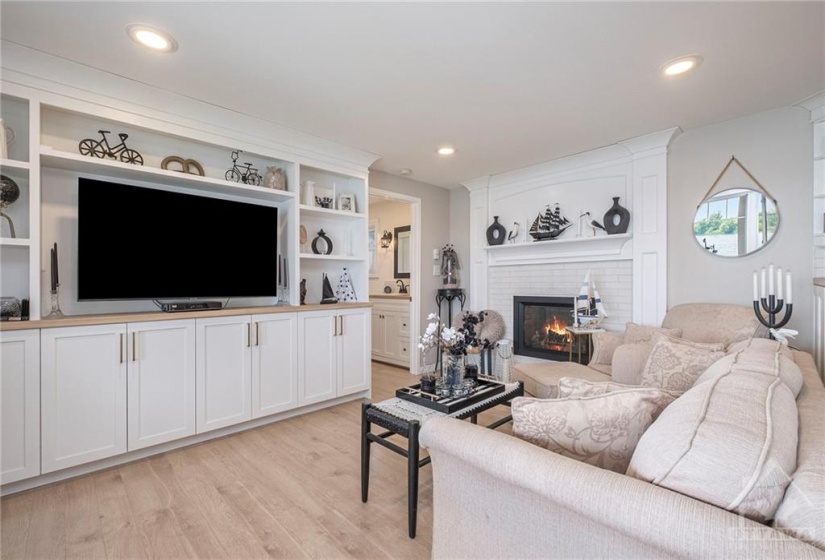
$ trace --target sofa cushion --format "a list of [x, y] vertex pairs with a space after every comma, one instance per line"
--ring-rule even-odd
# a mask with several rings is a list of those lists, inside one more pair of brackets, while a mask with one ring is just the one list
[[601, 332], [591, 334], [593, 346], [593, 353], [588, 365], [592, 367], [595, 365], [611, 365], [615, 350], [624, 343], [624, 334], [612, 332]]
[[672, 396], [660, 390], [651, 388], [627, 388], [599, 395], [542, 400], [524, 397], [514, 399], [512, 404], [513, 432], [515, 436], [559, 454], [583, 462], [620, 473], [625, 472], [638, 440], [665, 406], [673, 400]]
[[798, 415], [793, 386], [802, 382], [799, 368], [791, 361], [779, 359], [782, 351], [774, 343], [774, 353], [769, 353], [765, 347], [744, 348], [715, 362], [696, 382], [694, 386], [672, 403], [642, 437], [631, 460], [627, 474], [762, 522], [772, 518], [782, 498], [791, 473], [796, 469]]
[[705, 372], [710, 365], [725, 356], [725, 344], [703, 344], [666, 336], [657, 332], [654, 336], [655, 342], [641, 373], [640, 384], [644, 386], [656, 387], [680, 393], [684, 392], [693, 386], [694, 382]]
[[669, 328], [677, 328], [682, 330], [681, 337], [696, 342], [706, 343], [721, 342], [727, 345], [754, 337], [761, 338], [768, 338], [768, 330], [761, 326], [751, 307], [729, 304], [692, 303], [679, 305], [669, 309], [662, 323], [662, 327]]
[[631, 343], [624, 344], [618, 347], [614, 353], [611, 368], [611, 376], [614, 382], [630, 385], [641, 385], [641, 373], [646, 363], [654, 344], [650, 340], [645, 342]]
[[678, 328], [670, 328], [654, 327], [636, 324], [632, 322], [627, 322], [624, 339], [624, 343], [632, 343], [647, 342], [652, 340], [654, 334], [661, 333], [669, 336], [678, 337], [682, 337], [682, 330]]
[[513, 369], [513, 379], [524, 383], [525, 393], [540, 398], [553, 398], [557, 396], [557, 389], [558, 381], [564, 377], [576, 377], [596, 381], [605, 381], [610, 380], [610, 376], [583, 365], [572, 362], [544, 362], [540, 363], [525, 363], [517, 364]]
[[815, 546], [825, 550], [825, 425], [822, 421], [822, 415], [825, 408], [825, 389], [816, 370], [811, 354], [794, 351], [792, 355], [804, 378], [804, 386], [797, 399], [799, 414], [799, 430], [798, 465], [775, 516], [774, 527], [779, 530]]

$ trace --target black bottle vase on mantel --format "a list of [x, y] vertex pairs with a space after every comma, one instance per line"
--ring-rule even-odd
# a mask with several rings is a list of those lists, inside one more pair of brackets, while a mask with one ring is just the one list
[[498, 222], [498, 216], [494, 216], [494, 222], [487, 228], [486, 234], [488, 245], [494, 246], [503, 244], [505, 239], [506, 228]]
[[613, 197], [613, 206], [608, 210], [604, 216], [603, 221], [604, 226], [608, 234], [623, 234], [627, 232], [630, 220], [630, 212], [619, 204], [620, 197]]

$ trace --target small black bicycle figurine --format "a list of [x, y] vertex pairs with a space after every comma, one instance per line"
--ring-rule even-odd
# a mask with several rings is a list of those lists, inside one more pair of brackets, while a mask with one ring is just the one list
[[125, 142], [128, 137], [127, 133], [119, 133], [120, 143], [114, 146], [110, 146], [106, 135], [111, 131], [102, 130], [98, 130], [101, 135], [101, 140], [97, 140], [89, 138], [82, 140], [79, 144], [79, 151], [81, 155], [102, 158], [107, 157], [113, 159], [120, 159], [121, 162], [139, 165], [144, 165], [143, 157], [135, 150], [131, 149], [126, 146]]
[[258, 186], [262, 183], [262, 177], [257, 173], [258, 169], [251, 167], [252, 163], [246, 162], [244, 167], [237, 166], [237, 160], [242, 150], [236, 150], [232, 152], [233, 168], [226, 172], [225, 177], [226, 181], [242, 182], [249, 185]]

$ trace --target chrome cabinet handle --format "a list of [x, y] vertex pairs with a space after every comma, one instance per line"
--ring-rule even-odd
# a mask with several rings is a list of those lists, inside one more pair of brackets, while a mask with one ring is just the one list
[[338, 316], [338, 318], [340, 322], [340, 335], [344, 336], [344, 317], [342, 316]]
[[119, 336], [119, 363], [124, 363], [123, 350], [123, 344], [124, 334], [121, 333]]
[[136, 332], [132, 332], [132, 361], [134, 362], [138, 360], [136, 358], [137, 354], [137, 334]]
[[258, 346], [260, 345], [259, 334], [259, 322], [255, 322], [255, 345]]
[[251, 347], [251, 323], [247, 323], [247, 330], [246, 345], [247, 347]]

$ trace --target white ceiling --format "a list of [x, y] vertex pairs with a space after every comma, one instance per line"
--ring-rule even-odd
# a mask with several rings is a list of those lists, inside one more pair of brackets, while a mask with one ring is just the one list
[[[396, 174], [402, 168], [412, 168], [414, 179], [446, 187], [483, 175], [497, 173], [556, 158], [677, 125], [686, 129], [794, 103], [825, 88], [825, 3], [578, 3], [471, 4], [163, 3], [52, 3], [3, 1], [0, 6], [4, 39], [384, 156], [372, 167]], [[146, 23], [168, 30], [180, 44], [179, 52], [162, 56], [142, 51], [127, 38], [125, 28], [128, 23]], [[694, 52], [705, 58], [696, 73], [669, 80], [658, 75], [659, 66], [669, 59]], [[451, 158], [437, 157], [433, 148], [442, 143], [454, 144], [459, 152]]]

